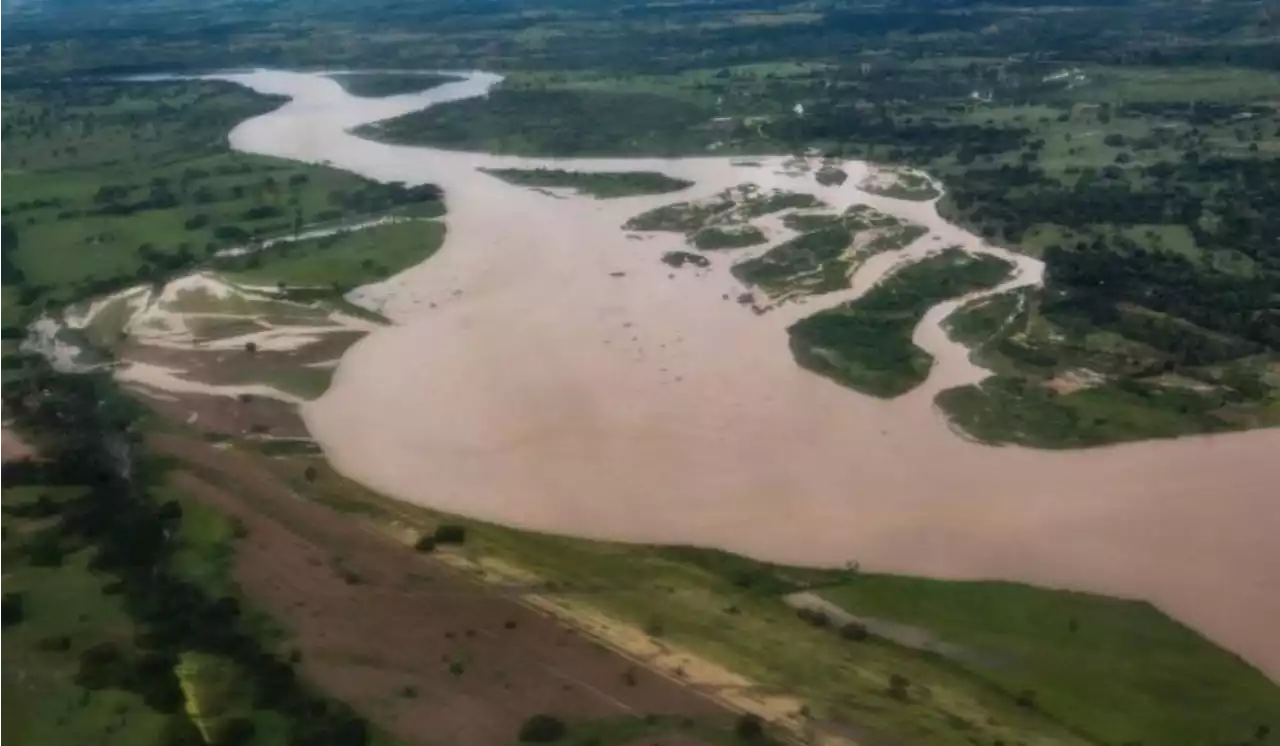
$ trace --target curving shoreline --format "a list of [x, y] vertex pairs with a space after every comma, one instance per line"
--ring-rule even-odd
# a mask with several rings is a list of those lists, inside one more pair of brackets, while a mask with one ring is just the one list
[[[230, 135], [235, 149], [332, 165], [375, 179], [438, 183], [446, 190], [449, 236], [438, 255], [384, 283], [385, 311], [398, 325], [372, 333], [344, 355], [329, 393], [303, 409], [307, 424], [337, 469], [400, 499], [520, 527], [608, 539], [714, 546], [768, 560], [825, 566], [857, 560], [866, 569], [954, 578], [999, 578], [1149, 600], [1279, 678], [1280, 642], [1269, 631], [1280, 619], [1279, 504], [1271, 494], [1280, 480], [1280, 431], [1265, 430], [1065, 452], [987, 447], [956, 437], [931, 404], [937, 391], [981, 379], [984, 374], [940, 326], [959, 300], [933, 307], [913, 337], [937, 361], [925, 385], [889, 403], [864, 397], [797, 368], [787, 350], [785, 328], [794, 320], [865, 292], [899, 260], [952, 244], [1014, 260], [1021, 270], [1013, 284], [1039, 282], [1040, 262], [990, 246], [939, 217], [932, 203], [905, 202], [858, 191], [865, 164], [846, 163], [852, 177], [839, 188], [784, 174], [780, 158], [762, 158], [763, 168], [736, 168], [730, 158], [648, 159], [528, 159], [374, 143], [347, 133], [351, 127], [484, 92], [501, 78], [481, 72], [423, 93], [360, 100], [318, 75], [259, 71], [218, 77], [292, 99], [278, 110], [241, 123]], [[732, 259], [714, 256], [706, 273], [671, 272], [657, 258], [680, 241], [663, 237], [630, 242], [619, 225], [653, 206], [708, 195], [745, 181], [816, 194], [840, 208], [854, 200], [926, 225], [934, 233], [903, 251], [874, 257], [854, 276], [852, 289], [756, 316], [721, 296], [739, 287], [727, 272]], [[696, 182], [686, 193], [613, 200], [555, 199], [487, 176], [476, 169], [541, 167], [618, 171], [652, 170]]]

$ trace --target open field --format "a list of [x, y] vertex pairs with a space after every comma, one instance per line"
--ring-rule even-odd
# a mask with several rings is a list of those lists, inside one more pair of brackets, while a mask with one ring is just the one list
[[345, 292], [360, 286], [386, 279], [427, 259], [437, 251], [444, 241], [446, 227], [439, 220], [409, 219], [404, 221], [338, 233], [317, 238], [278, 244], [268, 249], [215, 263], [227, 275], [239, 281], [262, 285], [281, 284], [302, 289], [333, 288]]

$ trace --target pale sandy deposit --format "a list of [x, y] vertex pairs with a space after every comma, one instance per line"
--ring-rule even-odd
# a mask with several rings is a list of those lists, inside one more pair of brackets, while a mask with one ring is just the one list
[[[243, 123], [230, 134], [241, 150], [334, 165], [375, 179], [439, 183], [447, 192], [449, 237], [439, 254], [377, 289], [394, 326], [377, 330], [345, 354], [329, 393], [304, 408], [307, 424], [340, 470], [390, 495], [457, 513], [524, 527], [602, 538], [715, 546], [765, 559], [810, 565], [860, 562], [863, 568], [953, 578], [999, 578], [1148, 599], [1280, 678], [1280, 487], [1280, 431], [1269, 430], [1069, 452], [986, 447], [955, 436], [931, 404], [936, 392], [983, 376], [938, 327], [953, 303], [933, 309], [915, 336], [939, 360], [926, 386], [893, 402], [864, 397], [799, 368], [788, 353], [785, 327], [796, 319], [863, 291], [894, 263], [957, 243], [972, 251], [998, 251], [938, 217], [933, 206], [868, 195], [857, 190], [867, 167], [854, 163], [844, 186], [821, 188], [809, 174], [787, 175], [776, 157], [757, 168], [736, 167], [726, 158], [559, 161], [554, 167], [599, 170], [656, 170], [697, 183], [684, 194], [602, 201], [556, 197], [487, 177], [476, 168], [534, 167], [552, 162], [379, 144], [345, 133], [355, 125], [482, 93], [498, 79], [481, 73], [428, 92], [373, 100], [348, 96], [336, 82], [314, 75], [259, 71], [229, 79], [294, 100], [276, 111]], [[854, 289], [757, 315], [729, 299], [743, 290], [727, 272], [736, 255], [712, 252], [709, 271], [671, 270], [658, 257], [683, 243], [674, 233], [631, 241], [620, 227], [626, 219], [654, 206], [707, 195], [747, 182], [816, 194], [838, 208], [859, 201], [928, 226], [933, 233], [901, 253], [876, 256], [854, 277]], [[1039, 282], [1040, 264], [1012, 256], [1022, 269], [1016, 283]]]

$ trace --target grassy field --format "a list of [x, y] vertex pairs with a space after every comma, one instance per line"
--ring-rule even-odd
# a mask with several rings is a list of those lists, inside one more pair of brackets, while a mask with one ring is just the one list
[[1007, 692], [1028, 697], [1037, 710], [1079, 729], [1097, 743], [1191, 744], [1245, 742], [1280, 715], [1280, 697], [1275, 686], [1240, 661], [1210, 645], [1203, 637], [1167, 618], [1149, 604], [1005, 583], [949, 582], [883, 575], [860, 575], [845, 583], [819, 590], [821, 596], [858, 615], [891, 620], [920, 628], [938, 639], [971, 650], [971, 663], [962, 664], [976, 676]]
[[673, 192], [692, 186], [692, 182], [673, 178], [657, 172], [582, 172], [540, 168], [536, 169], [488, 169], [484, 171], [509, 183], [531, 187], [573, 189], [579, 193], [601, 199]]
[[998, 284], [1012, 269], [1008, 262], [988, 256], [973, 257], [957, 249], [951, 249], [912, 265], [892, 275], [856, 301], [807, 317], [789, 328], [791, 348], [799, 364], [856, 390], [885, 398], [899, 396], [925, 381], [933, 359], [911, 342], [911, 335], [924, 313], [935, 304], [953, 297]]
[[255, 284], [279, 284], [300, 288], [323, 287], [345, 291], [357, 286], [383, 280], [431, 257], [443, 244], [446, 226], [440, 221], [419, 219], [386, 224], [302, 241], [280, 243], [253, 254], [228, 260], [218, 260], [216, 265], [235, 280]]

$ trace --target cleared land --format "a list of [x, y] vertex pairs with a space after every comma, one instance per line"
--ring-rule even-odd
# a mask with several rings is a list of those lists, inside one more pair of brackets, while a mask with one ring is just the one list
[[334, 488], [333, 476], [309, 484], [303, 477], [305, 459], [288, 481], [251, 454], [217, 452], [194, 440], [157, 436], [155, 447], [186, 465], [176, 482], [193, 498], [240, 522], [248, 536], [237, 547], [231, 573], [247, 600], [283, 627], [289, 648], [299, 651], [303, 675], [364, 713], [406, 743], [462, 743], [498, 746], [512, 743], [523, 722], [535, 714], [550, 713], [610, 737], [604, 743], [622, 745], [628, 729], [646, 732], [637, 715], [680, 715], [663, 720], [667, 730], [695, 735], [711, 731], [721, 744], [732, 715], [706, 697], [601, 647], [585, 636], [520, 602], [520, 586], [490, 587], [438, 560], [413, 551], [411, 529], [369, 522], [355, 502], [346, 513], [325, 505]]

